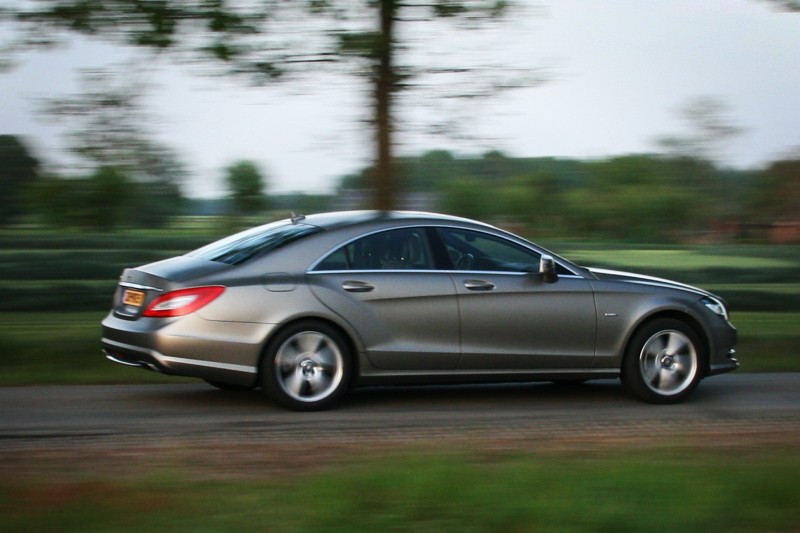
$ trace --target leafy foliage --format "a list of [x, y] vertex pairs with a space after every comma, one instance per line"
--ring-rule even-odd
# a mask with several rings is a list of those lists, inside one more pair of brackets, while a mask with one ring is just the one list
[[266, 183], [261, 171], [256, 164], [250, 161], [239, 161], [226, 168], [226, 181], [231, 194], [234, 209], [237, 214], [250, 214], [266, 208], [266, 198], [264, 194]]
[[[417, 157], [398, 158], [397, 164], [406, 192], [434, 191], [438, 193], [437, 209], [445, 212], [519, 226], [538, 236], [619, 238], [646, 241], [668, 242], [706, 235], [720, 227], [730, 227], [728, 238], [736, 238], [745, 233], [749, 222], [747, 215], [753, 191], [765, 189], [769, 183], [759, 173], [718, 169], [708, 161], [684, 157], [665, 157], [653, 155], [628, 155], [588, 161], [551, 158], [514, 158], [495, 151], [479, 156], [456, 156], [446, 151], [432, 151]], [[368, 167], [360, 173], [345, 177], [341, 183], [342, 189], [357, 189], [367, 186]], [[768, 199], [778, 191], [766, 192]], [[788, 187], [791, 180], [779, 180]]]
[[39, 161], [33, 157], [21, 140], [17, 137], [10, 135], [0, 135], [0, 225], [6, 224], [23, 211], [23, 192], [37, 180], [39, 171]]
[[47, 225], [62, 228], [84, 228], [103, 231], [109, 231], [123, 227], [133, 226], [154, 228], [163, 226], [171, 216], [180, 215], [182, 202], [180, 193], [175, 185], [160, 181], [152, 183], [135, 182], [123, 171], [116, 167], [102, 167], [87, 177], [77, 178], [46, 177], [30, 189], [30, 197], [38, 215]]
[[752, 200], [752, 208], [755, 215], [760, 219], [765, 221], [776, 220], [800, 222], [800, 158], [773, 162], [767, 169], [763, 175], [761, 188]]

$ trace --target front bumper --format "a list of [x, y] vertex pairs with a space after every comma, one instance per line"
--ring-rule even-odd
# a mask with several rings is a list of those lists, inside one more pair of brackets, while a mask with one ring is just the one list
[[719, 320], [712, 329], [712, 333], [710, 347], [712, 351], [707, 375], [712, 376], [732, 371], [738, 369], [740, 364], [736, 356], [736, 351], [735, 347], [738, 339], [738, 334], [736, 328], [728, 320]]
[[710, 364], [708, 375], [711, 376], [733, 371], [739, 368], [740, 364], [736, 356], [736, 350], [732, 348], [727, 353], [724, 361]]

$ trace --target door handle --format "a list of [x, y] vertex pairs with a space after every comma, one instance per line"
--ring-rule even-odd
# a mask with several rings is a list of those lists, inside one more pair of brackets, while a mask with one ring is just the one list
[[368, 292], [373, 291], [375, 287], [365, 282], [357, 281], [346, 281], [342, 283], [342, 287], [345, 291], [352, 292]]
[[464, 285], [466, 289], [474, 291], [490, 291], [495, 289], [496, 285], [490, 282], [482, 280], [475, 280], [472, 279], [464, 281]]

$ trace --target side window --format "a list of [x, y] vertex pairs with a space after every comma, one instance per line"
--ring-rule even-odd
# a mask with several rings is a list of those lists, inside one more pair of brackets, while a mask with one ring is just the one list
[[409, 228], [381, 232], [366, 236], [338, 249], [330, 254], [317, 265], [314, 270], [318, 271], [335, 270], [403, 270], [408, 269], [429, 270], [434, 268], [432, 258], [424, 230], [420, 228]]
[[454, 269], [459, 270], [515, 272], [533, 272], [538, 271], [541, 255], [533, 251], [507, 240], [482, 233], [465, 230], [442, 228], [438, 230]]

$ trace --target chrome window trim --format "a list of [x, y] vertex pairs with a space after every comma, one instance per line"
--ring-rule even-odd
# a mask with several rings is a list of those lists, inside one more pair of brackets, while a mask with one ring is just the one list
[[[307, 271], [306, 275], [354, 274], [385, 274], [389, 273], [394, 274], [412, 273], [421, 274], [444, 274], [451, 275], [455, 274], [464, 275], [497, 275], [522, 277], [536, 274], [536, 272], [496, 271], [462, 270], [437, 270], [415, 269], [372, 269], [368, 270], [331, 270]], [[574, 274], [562, 274], [558, 278], [579, 279], [585, 279], [584, 277]]]
[[[352, 238], [330, 249], [324, 253], [306, 270], [306, 274], [358, 273], [400, 273], [404, 272], [433, 273], [431, 272], [490, 274], [505, 274], [528, 275], [532, 273], [513, 271], [486, 271], [449, 269], [445, 270], [433, 269], [391, 269], [355, 270], [348, 269], [342, 270], [314, 270], [316, 266], [325, 260], [330, 255], [358, 240], [379, 233], [401, 229], [424, 229], [428, 228], [439, 229], [452, 229], [466, 231], [470, 231], [487, 235], [506, 241], [514, 245], [520, 246], [540, 255], [550, 255], [549, 251], [536, 249], [534, 244], [520, 238], [524, 242], [518, 242], [503, 235], [498, 235], [489, 231], [452, 225], [423, 224], [400, 226], [375, 230]], [[556, 264], [572, 273], [559, 275], [559, 277], [572, 277], [586, 279], [581, 275], [577, 273], [554, 257]], [[426, 244], [431, 245], [426, 234]]]

